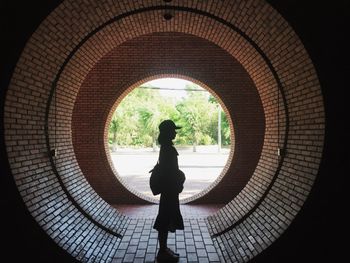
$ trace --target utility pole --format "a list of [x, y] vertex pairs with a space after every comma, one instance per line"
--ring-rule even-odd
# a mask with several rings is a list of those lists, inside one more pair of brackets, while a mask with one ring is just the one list
[[220, 154], [221, 150], [221, 143], [222, 145], [221, 140], [221, 108], [219, 104], [218, 107], [218, 151]]

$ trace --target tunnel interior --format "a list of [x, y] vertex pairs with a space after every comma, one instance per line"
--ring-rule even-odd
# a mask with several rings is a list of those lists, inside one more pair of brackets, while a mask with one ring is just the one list
[[[231, 124], [232, 136], [236, 142], [232, 146], [230, 160], [218, 185], [214, 189], [210, 188], [184, 202], [203, 203], [228, 203], [245, 185], [253, 173], [260, 156], [263, 143], [265, 123], [261, 101], [253, 82], [242, 66], [227, 53], [215, 45], [201, 38], [181, 33], [158, 33], [132, 39], [115, 48], [99, 61], [89, 73], [84, 81], [75, 100], [72, 123], [72, 132], [75, 155], [84, 175], [100, 196], [111, 204], [126, 203], [145, 203], [144, 200], [137, 199], [135, 192], [126, 191], [124, 186], [115, 179], [115, 173], [107, 163], [108, 154], [99, 154], [107, 147], [96, 138], [105, 138], [107, 131], [105, 127], [111, 118], [115, 108], [123, 97], [143, 80], [158, 77], [180, 77], [190, 79], [208, 88], [212, 86], [217, 88], [216, 97], [222, 98], [222, 104], [225, 110], [232, 119]], [[216, 68], [216, 74], [210, 74], [212, 67]], [[159, 51], [159, 46], [168, 46], [163, 51]], [[205, 58], [201, 57], [204, 52], [209, 55]], [[130, 83], [136, 83], [130, 87]], [[230, 93], [230, 97], [224, 93]], [[144, 195], [141, 199], [147, 199]]]
[[[166, 119], [168, 114], [175, 114], [174, 118], [178, 118], [186, 124], [189, 120], [183, 117], [177, 107], [181, 107], [190, 98], [196, 103], [202, 103], [210, 107], [215, 105], [216, 114], [213, 113], [214, 108], [209, 109], [204, 106], [195, 114], [207, 123], [210, 118], [212, 131], [205, 128], [198, 138], [209, 138], [210, 142], [199, 142], [199, 146], [191, 141], [192, 145], [183, 141], [194, 135], [186, 130], [181, 136], [187, 136], [179, 139], [181, 150], [186, 155], [182, 158], [179, 154], [179, 168], [185, 170], [186, 178], [184, 189], [179, 196], [180, 204], [195, 203], [220, 183], [227, 173], [233, 159], [235, 146], [235, 138], [233, 124], [227, 108], [218, 95], [204, 83], [186, 76], [171, 74], [172, 75], [163, 74], [154, 76], [145, 80], [140, 84], [133, 85], [117, 98], [110, 110], [105, 125], [104, 133], [106, 157], [113, 174], [124, 187], [129, 190], [130, 194], [138, 196], [141, 200], [136, 201], [132, 204], [144, 203], [144, 199], [150, 203], [159, 203], [160, 196], [153, 196], [149, 186], [149, 172], [157, 161], [160, 147], [159, 143], [153, 138], [152, 147], [144, 142], [141, 136], [133, 135], [138, 144], [126, 144], [124, 139], [119, 133], [120, 146], [118, 143], [112, 144], [108, 141], [116, 135], [111, 136], [111, 125], [114, 120], [119, 130], [128, 115], [124, 111], [133, 111], [134, 118], [138, 120], [139, 125], [145, 122], [141, 117], [149, 113], [153, 118], [149, 118], [149, 123], [155, 123], [154, 119]], [[120, 196], [109, 201], [110, 204], [130, 203], [128, 198]], [[137, 170], [134, 166], [135, 158], [141, 162]], [[154, 93], [143, 93], [142, 90], [157, 91]], [[209, 203], [210, 198], [206, 197], [206, 201], [199, 203]], [[76, 129], [78, 138], [81, 129]], [[176, 36], [166, 37], [169, 41]], [[82, 110], [77, 106], [74, 112]], [[148, 132], [147, 140], [153, 132]], [[224, 203], [225, 199], [221, 197], [220, 202]], [[174, 142], [177, 146], [178, 135]], [[75, 143], [75, 148], [79, 147], [79, 143]], [[213, 129], [217, 133], [213, 137]], [[223, 143], [221, 136], [225, 136]], [[197, 91], [200, 96], [194, 95]], [[86, 171], [83, 176], [87, 177]], [[135, 109], [134, 103], [138, 105]], [[215, 129], [213, 124], [215, 118]], [[92, 180], [95, 178], [92, 173]], [[109, 192], [104, 191], [108, 196]], [[199, 112], [205, 116], [200, 116]], [[93, 186], [93, 182], [88, 182]], [[163, 109], [165, 103], [165, 112]]]
[[[148, 203], [118, 183], [109, 165], [105, 149], [105, 125], [115, 104], [127, 90], [144, 81], [159, 76], [180, 76], [208, 85], [222, 101], [232, 120], [235, 139], [234, 153], [221, 181], [212, 188], [189, 202], [194, 204], [225, 203], [224, 207], [203, 221], [223, 262], [247, 262], [262, 252], [282, 236], [299, 212], [313, 187], [322, 157], [325, 123], [322, 93], [313, 63], [298, 36], [278, 12], [264, 1], [203, 3], [199, 1], [173, 2], [150, 1], [146, 4], [113, 2], [75, 4], [65, 0], [43, 21], [28, 41], [17, 63], [5, 98], [4, 127], [6, 150], [12, 175], [28, 212], [55, 243], [73, 257], [82, 261], [110, 262], [114, 259], [127, 231], [136, 222], [110, 206], [117, 203], [143, 204]], [[171, 19], [165, 19], [164, 14], [171, 13]]]

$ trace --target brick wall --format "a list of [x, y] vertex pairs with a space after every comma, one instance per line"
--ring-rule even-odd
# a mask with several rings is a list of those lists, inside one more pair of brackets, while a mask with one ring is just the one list
[[[99, 196], [84, 177], [85, 169], [77, 152], [78, 161], [74, 152], [72, 132], [75, 123], [73, 113], [79, 89], [84, 90], [87, 78], [91, 72], [121, 45], [137, 37], [163, 32], [186, 33], [211, 42], [232, 56], [230, 63], [236, 60], [240, 63], [254, 84], [259, 95], [265, 119], [264, 138], [260, 157], [253, 173], [244, 177], [248, 182], [230, 202], [216, 214], [208, 219], [208, 224], [227, 261], [244, 262], [258, 254], [278, 238], [286, 229], [299, 211], [313, 186], [323, 149], [324, 122], [323, 101], [316, 73], [310, 59], [298, 37], [289, 25], [276, 11], [262, 0], [245, 1], [171, 1], [174, 18], [166, 22], [163, 17], [166, 11], [159, 6], [166, 5], [163, 1], [99, 1], [91, 2], [65, 1], [45, 20], [31, 37], [22, 53], [15, 70], [6, 97], [4, 118], [6, 148], [12, 173], [20, 193], [29, 211], [44, 230], [62, 247], [78, 259], [96, 257], [106, 261], [110, 260], [113, 246], [118, 243], [128, 221]], [[190, 77], [201, 81], [217, 92], [229, 109], [235, 90], [221, 94], [216, 81], [212, 82], [193, 69]], [[121, 91], [133, 85], [138, 80], [164, 73], [187, 75], [182, 72], [164, 72], [164, 68], [172, 66], [165, 64], [158, 72], [154, 71], [142, 77], [131, 78], [120, 84]], [[255, 123], [239, 124], [234, 123], [238, 111], [232, 109], [231, 113], [236, 137], [235, 157], [240, 152], [238, 134], [241, 125], [251, 125]], [[285, 147], [286, 155], [279, 158], [276, 154], [278, 146]], [[50, 148], [58, 149], [58, 157], [50, 158], [47, 154]], [[103, 148], [103, 136], [97, 136], [94, 143]], [[214, 200], [216, 189], [212, 193], [202, 197]], [[108, 119], [108, 106], [106, 111], [103, 119]], [[82, 240], [81, 232], [88, 233]], [[116, 97], [109, 103], [112, 108]], [[102, 128], [97, 134], [105, 133]]]
[[99, 195], [110, 203], [132, 203], [143, 202], [143, 200], [137, 200], [134, 194], [127, 191], [124, 187], [116, 178], [107, 159], [108, 155], [105, 151], [105, 127], [120, 99], [124, 95], [129, 83], [136, 83], [146, 77], [162, 76], [184, 76], [203, 83], [212, 88], [223, 102], [234, 124], [234, 133], [232, 137], [235, 149], [232, 153], [232, 162], [227, 164], [226, 174], [213, 190], [207, 189], [189, 200], [198, 198], [195, 203], [227, 203], [237, 195], [245, 185], [253, 173], [260, 157], [264, 136], [265, 120], [259, 95], [250, 77], [240, 64], [226, 52], [214, 44], [194, 36], [178, 33], [160, 33], [139, 37], [126, 42], [114, 49], [102, 58], [90, 71], [83, 83], [76, 98], [73, 114], [72, 124], [73, 144], [76, 157], [84, 175]]

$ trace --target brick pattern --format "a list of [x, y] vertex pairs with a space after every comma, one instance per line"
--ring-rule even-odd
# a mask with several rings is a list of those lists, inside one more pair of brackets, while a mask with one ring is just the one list
[[[109, 120], [120, 101], [134, 85], [125, 92], [124, 83], [140, 82], [139, 76], [148, 76], [157, 75], [146, 79], [159, 77], [161, 72], [163, 77], [185, 77], [204, 84], [216, 90], [216, 94], [223, 99], [223, 103], [234, 124], [233, 143], [232, 155], [226, 168], [226, 175], [218, 180], [217, 185], [200, 193], [187, 201], [197, 198], [196, 203], [227, 203], [241, 191], [253, 173], [259, 159], [264, 135], [264, 116], [260, 99], [255, 87], [245, 70], [226, 52], [209, 42], [190, 35], [180, 34], [159, 33], [136, 38], [126, 42], [114, 49], [101, 59], [90, 71], [80, 89], [75, 102], [72, 123], [72, 130], [74, 150], [79, 164], [85, 176], [99, 195], [112, 204], [137, 202], [131, 193], [125, 192], [123, 185], [115, 179], [117, 172], [112, 170], [114, 165], [108, 165], [107, 158], [109, 153], [102, 154], [105, 145], [100, 143], [100, 139], [106, 138]], [[177, 72], [177, 74], [166, 74], [166, 72]], [[215, 68], [215, 74], [210, 74]], [[166, 45], [167, 49], [160, 49]], [[201, 54], [208, 54], [205, 58]], [[105, 122], [107, 112], [109, 116]]]
[[[11, 169], [20, 193], [33, 217], [58, 244], [81, 261], [111, 262], [120, 240], [97, 226], [96, 222], [123, 233], [129, 224], [128, 220], [118, 213], [99, 197], [84, 178], [74, 154], [71, 131], [72, 115], [76, 96], [90, 70], [109, 52], [126, 41], [142, 35], [160, 32], [180, 32], [194, 35], [212, 42], [233, 56], [246, 70], [259, 93], [265, 117], [265, 127], [264, 142], [260, 158], [253, 175], [241, 192], [223, 208], [206, 220], [210, 233], [224, 230], [248, 213], [265, 192], [274, 176], [278, 163], [277, 152], [277, 89], [276, 76], [281, 80], [287, 104], [279, 104], [280, 143], [288, 131], [286, 155], [280, 171], [268, 193], [257, 208], [246, 219], [231, 230], [215, 239], [225, 262], [246, 262], [266, 248], [283, 233], [300, 209], [311, 189], [316, 176], [323, 149], [324, 123], [323, 101], [316, 73], [303, 45], [285, 20], [271, 7], [262, 0], [234, 1], [171, 1], [171, 5], [191, 8], [212, 14], [237, 27], [253, 41], [262, 53], [258, 52], [247, 39], [220, 22], [197, 13], [174, 10], [174, 19], [164, 22], [162, 10], [142, 12], [125, 17], [106, 26], [90, 37], [87, 41], [82, 41], [94, 30], [113, 17], [134, 10], [155, 5], [165, 5], [164, 1], [101, 1], [85, 2], [66, 0], [40, 25], [28, 42], [19, 60], [6, 96], [5, 109], [5, 141]], [[57, 76], [57, 109], [51, 103], [49, 121], [50, 143], [57, 147], [59, 153], [56, 164], [60, 180], [55, 175], [47, 155], [46, 139], [44, 131], [46, 106], [51, 87]], [[226, 105], [230, 105], [233, 91], [220, 96]], [[274, 77], [262, 54], [268, 59], [276, 73]], [[122, 84], [124, 90], [136, 83], [134, 78], [131, 82]], [[206, 83], [220, 95], [216, 84]], [[95, 138], [102, 146], [104, 138]], [[285, 124], [287, 111], [290, 125]], [[167, 73], [176, 74], [182, 73], [172, 71]], [[234, 122], [235, 130], [239, 128]]]
[[[184, 219], [185, 230], [177, 230], [176, 233], [169, 233], [168, 240], [168, 247], [180, 254], [179, 262], [222, 262], [221, 251], [216, 248], [213, 241], [210, 236], [205, 222], [203, 218], [192, 219]], [[159, 248], [159, 244], [157, 239], [158, 235], [157, 231], [153, 229], [154, 219], [149, 218], [145, 219], [141, 218], [134, 218], [131, 221], [125, 234], [113, 256], [113, 262], [155, 262], [157, 252]]]
[[[154, 219], [158, 212], [158, 208], [159, 208], [158, 204], [153, 204], [139, 205], [135, 204], [131, 205], [127, 204], [112, 205], [116, 209], [121, 213], [129, 217], [136, 218], [150, 219]], [[209, 205], [207, 204], [203, 205], [181, 204], [180, 207], [182, 217], [188, 219], [192, 219], [205, 218], [214, 213], [223, 207], [223, 204], [213, 204]]]

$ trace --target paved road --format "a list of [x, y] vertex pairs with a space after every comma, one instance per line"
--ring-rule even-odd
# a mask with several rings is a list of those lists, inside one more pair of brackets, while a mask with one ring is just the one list
[[[180, 169], [184, 171], [186, 175], [186, 181], [184, 186], [184, 190], [180, 195], [180, 199], [183, 199], [198, 193], [208, 187], [220, 174], [227, 161], [229, 152], [226, 148], [219, 153], [211, 148], [209, 149], [201, 149], [194, 153], [191, 149], [178, 149], [179, 155], [179, 163]], [[154, 198], [149, 188], [149, 175], [148, 171], [152, 169], [158, 158], [158, 152], [154, 152], [150, 149], [138, 150], [124, 149], [126, 150], [118, 150], [110, 155], [115, 169], [125, 182], [139, 192]]]

